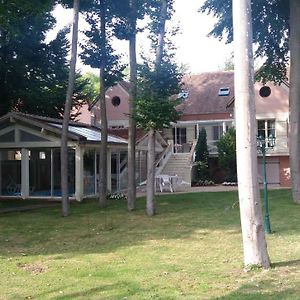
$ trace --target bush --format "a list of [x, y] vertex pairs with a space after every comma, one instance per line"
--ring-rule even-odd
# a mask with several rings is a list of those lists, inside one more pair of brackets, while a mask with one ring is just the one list
[[216, 184], [211, 180], [197, 180], [199, 181], [195, 181], [191, 184], [194, 186], [213, 186]]
[[112, 194], [108, 194], [107, 197], [108, 200], [127, 200], [127, 196], [125, 194], [121, 193], [110, 193]]
[[206, 129], [202, 128], [199, 134], [197, 142], [195, 149], [195, 161], [197, 168], [197, 179], [202, 181], [209, 180], [209, 171], [208, 160], [209, 154], [207, 144], [207, 140]]
[[235, 182], [237, 181], [236, 158], [236, 135], [235, 130], [234, 128], [230, 128], [220, 139], [217, 145], [218, 147], [218, 156], [219, 166], [224, 169], [226, 170], [227, 174], [226, 181], [230, 181]]

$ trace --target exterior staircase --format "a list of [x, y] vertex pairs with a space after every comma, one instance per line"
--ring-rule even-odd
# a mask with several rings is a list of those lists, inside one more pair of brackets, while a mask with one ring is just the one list
[[157, 161], [156, 164], [156, 176], [162, 174], [168, 175], [172, 176], [177, 175], [178, 179], [178, 184], [181, 185], [191, 186], [192, 176], [192, 168], [194, 160], [194, 155], [196, 144], [196, 139], [193, 143], [187, 152], [177, 153], [173, 152], [174, 147], [173, 140], [168, 140], [168, 146]]
[[180, 182], [184, 182], [190, 186], [191, 184], [191, 174], [192, 166], [190, 157], [190, 153], [179, 153], [177, 154], [172, 154], [169, 158], [161, 173], [162, 174], [173, 175], [177, 175]]

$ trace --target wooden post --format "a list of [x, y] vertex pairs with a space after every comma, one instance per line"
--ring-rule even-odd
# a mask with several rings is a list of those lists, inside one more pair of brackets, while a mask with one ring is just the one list
[[84, 149], [79, 146], [76, 146], [75, 153], [75, 197], [77, 201], [82, 201], [84, 193], [84, 187], [83, 183], [84, 177], [84, 164], [83, 166], [84, 157], [83, 159], [84, 153]]
[[24, 148], [22, 148], [21, 153], [21, 197], [24, 199], [28, 198], [29, 194], [29, 150]]
[[111, 172], [111, 162], [112, 152], [111, 148], [108, 148], [107, 151], [107, 189], [110, 193], [112, 189]]

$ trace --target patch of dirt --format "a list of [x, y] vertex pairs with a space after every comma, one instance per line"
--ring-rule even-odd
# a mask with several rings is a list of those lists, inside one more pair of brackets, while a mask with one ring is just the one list
[[47, 267], [37, 263], [19, 263], [18, 262], [17, 267], [23, 270], [33, 274], [35, 275], [43, 273], [47, 271]]

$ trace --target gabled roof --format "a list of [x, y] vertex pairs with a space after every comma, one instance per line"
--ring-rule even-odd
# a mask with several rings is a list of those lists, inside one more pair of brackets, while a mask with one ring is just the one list
[[[55, 134], [60, 136], [62, 132], [62, 119], [58, 119], [39, 116], [30, 114], [26, 114], [18, 112], [10, 112], [0, 118], [0, 124], [8, 121], [10, 122], [14, 122], [18, 121], [28, 126], [38, 128]], [[71, 121], [70, 120], [69, 125], [68, 138], [72, 140], [77, 141], [81, 143], [86, 143], [101, 142], [101, 129], [98, 127], [92, 126], [82, 123]], [[127, 141], [117, 136], [109, 135], [108, 138], [108, 143], [115, 144], [127, 144]]]
[[[182, 112], [184, 116], [185, 115], [203, 114], [222, 113], [229, 112], [227, 105], [229, 101], [233, 98], [234, 94], [234, 73], [231, 71], [222, 71], [218, 72], [214, 72], [204, 73], [196, 75], [190, 75], [184, 76], [182, 81], [183, 83], [182, 89], [187, 93], [187, 96], [183, 99], [181, 104], [177, 106], [177, 110]], [[224, 96], [220, 96], [219, 91], [223, 88], [229, 88], [229, 95]]]
[[[129, 129], [127, 128], [123, 128], [119, 129], [108, 129], [109, 133], [111, 133], [115, 135], [123, 138], [127, 140], [128, 139]], [[138, 144], [140, 143], [148, 137], [148, 132], [145, 131], [139, 128], [137, 128], [136, 131], [136, 144]], [[156, 131], [156, 138], [160, 143], [162, 146], [166, 146], [168, 145], [167, 142], [166, 142], [158, 131]]]
[[[131, 83], [124, 80], [123, 80], [119, 82], [115, 85], [120, 85], [123, 89], [123, 90], [129, 94], [131, 86], [132, 86]], [[100, 95], [98, 95], [94, 100], [89, 103], [88, 109], [91, 110], [96, 104], [100, 99]], [[115, 86], [110, 86], [112, 87], [109, 87], [106, 91], [109, 89], [114, 87]]]

